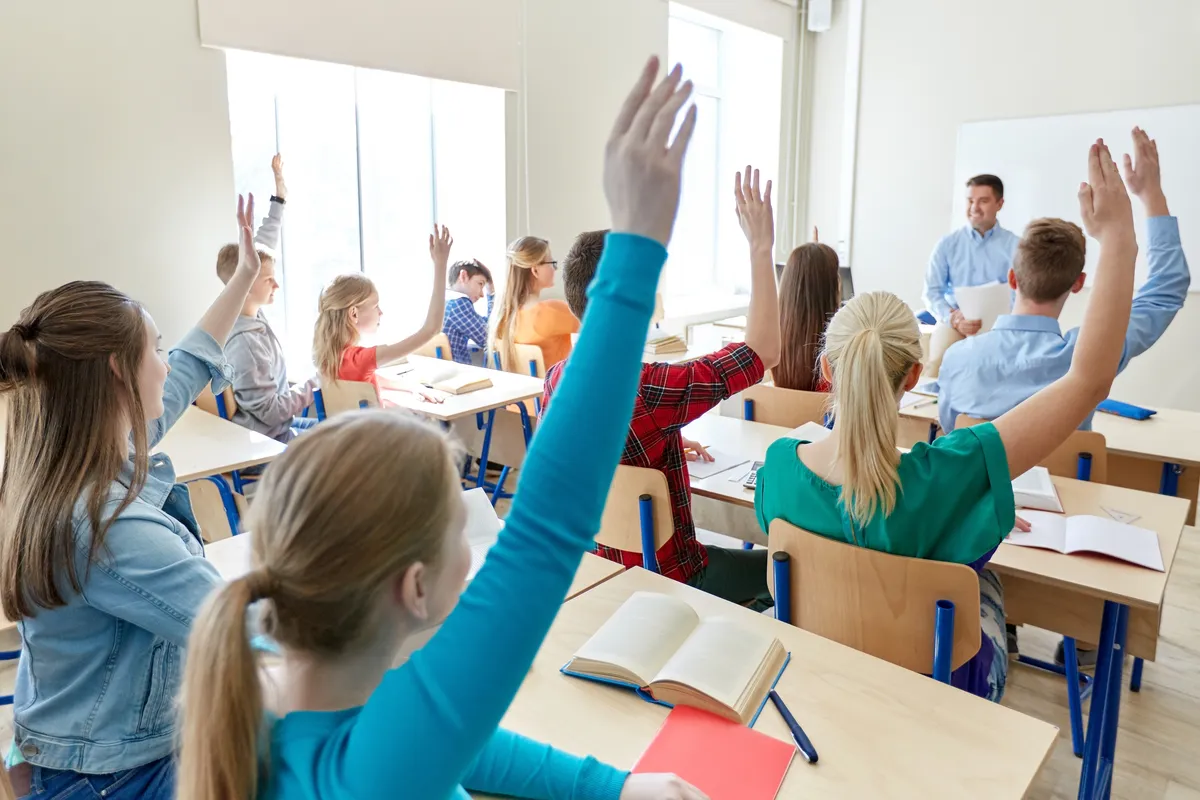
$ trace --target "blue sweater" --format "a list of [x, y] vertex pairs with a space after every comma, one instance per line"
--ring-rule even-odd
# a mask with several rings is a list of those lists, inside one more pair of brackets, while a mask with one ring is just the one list
[[403, 797], [407, 800], [466, 798], [463, 789], [543, 800], [617, 800], [627, 774], [587, 759], [576, 758], [497, 729], [521, 684], [567, 592], [583, 553], [590, 549], [625, 440], [641, 368], [641, 356], [654, 305], [654, 293], [667, 252], [659, 243], [630, 234], [610, 234], [589, 295], [588, 314], [563, 379], [525, 459], [521, 484], [531, 492], [518, 490], [503, 532], [484, 565], [436, 636], [404, 665], [387, 673], [364, 707], [337, 712], [293, 712], [272, 725], [268, 781], [260, 798]]

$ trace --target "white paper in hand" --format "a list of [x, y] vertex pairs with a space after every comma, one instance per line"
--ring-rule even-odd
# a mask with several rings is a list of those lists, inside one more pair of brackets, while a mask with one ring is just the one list
[[463, 493], [463, 502], [466, 512], [464, 528], [472, 553], [472, 561], [468, 579], [473, 578], [483, 564], [487, 553], [497, 540], [500, 531], [503, 527], [503, 521], [499, 519], [484, 489], [476, 488]]
[[954, 288], [954, 295], [960, 311], [967, 320], [978, 320], [982, 322], [980, 333], [986, 332], [992, 328], [998, 316], [1010, 313], [1012, 306], [1012, 291], [1006, 283], [994, 283], [979, 286]]

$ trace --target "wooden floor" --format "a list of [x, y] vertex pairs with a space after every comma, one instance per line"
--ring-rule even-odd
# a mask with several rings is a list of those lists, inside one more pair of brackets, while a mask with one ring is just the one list
[[[1126, 688], [1122, 703], [1116, 769], [1112, 796], [1124, 800], [1200, 800], [1200, 534], [1189, 530], [1183, 539], [1167, 594], [1158, 662], [1146, 664], [1141, 693], [1132, 695]], [[1029, 793], [1030, 798], [1076, 798], [1080, 761], [1071, 752], [1066, 696], [1062, 679], [1013, 663], [1004, 704], [1057, 725], [1061, 729], [1058, 744]], [[1050, 658], [1057, 638], [1039, 630], [1021, 629], [1022, 650], [1034, 656]], [[0, 708], [0, 746], [6, 748], [11, 738], [11, 706]], [[0, 673], [0, 690], [10, 691], [15, 662], [6, 662]], [[13, 646], [0, 637], [0, 649]], [[1130, 663], [1126, 665], [1126, 687]]]

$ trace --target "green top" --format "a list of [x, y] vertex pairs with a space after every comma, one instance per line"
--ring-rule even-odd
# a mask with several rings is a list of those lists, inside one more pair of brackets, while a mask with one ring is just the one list
[[1015, 505], [1004, 444], [994, 426], [989, 423], [960, 429], [929, 444], [917, 443], [909, 453], [900, 454], [899, 491], [895, 508], [887, 518], [877, 515], [851, 537], [851, 522], [840, 501], [840, 489], [815, 474], [799, 459], [795, 448], [806, 441], [784, 438], [772, 444], [758, 473], [755, 506], [760, 527], [767, 532], [771, 521], [779, 518], [811, 532], [835, 539], [891, 554], [971, 565], [990, 553], [1012, 530], [1015, 520]]

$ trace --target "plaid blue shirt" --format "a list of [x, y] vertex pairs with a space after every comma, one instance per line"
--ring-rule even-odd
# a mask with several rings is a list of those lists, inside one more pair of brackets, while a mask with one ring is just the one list
[[450, 343], [453, 361], [466, 364], [471, 363], [469, 345], [472, 341], [481, 348], [486, 347], [488, 335], [488, 323], [494, 302], [494, 294], [487, 295], [487, 316], [481, 316], [474, 309], [469, 297], [452, 290], [447, 293], [443, 329]]

